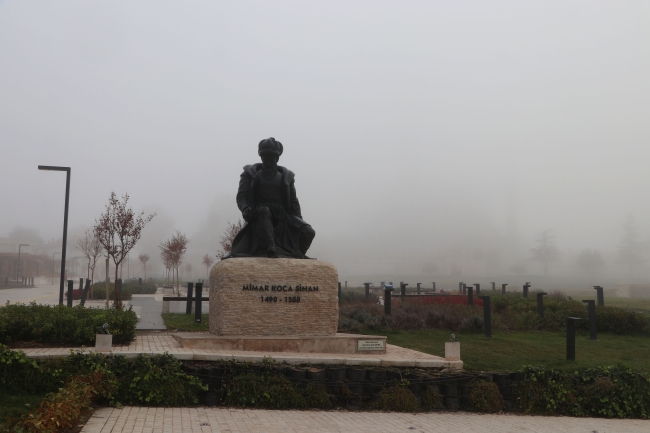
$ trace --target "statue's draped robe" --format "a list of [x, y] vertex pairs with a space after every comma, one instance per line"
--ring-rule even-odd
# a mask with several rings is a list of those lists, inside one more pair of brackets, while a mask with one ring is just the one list
[[[261, 163], [245, 166], [240, 178], [239, 187], [236, 199], [238, 207], [242, 212], [248, 207], [255, 210], [261, 205], [269, 207], [272, 214], [274, 226], [273, 234], [278, 256], [302, 258], [304, 256], [300, 250], [300, 228], [308, 224], [302, 219], [300, 205], [297, 198], [294, 184], [295, 174], [284, 167], [278, 166], [278, 170], [281, 175], [280, 181], [281, 197], [280, 203], [271, 204], [265, 203], [255, 203], [261, 201], [258, 196], [256, 200], [256, 193], [260, 180], [262, 165]], [[230, 257], [267, 256], [266, 248], [260, 244], [253, 228], [257, 221], [247, 222], [233, 241]]]

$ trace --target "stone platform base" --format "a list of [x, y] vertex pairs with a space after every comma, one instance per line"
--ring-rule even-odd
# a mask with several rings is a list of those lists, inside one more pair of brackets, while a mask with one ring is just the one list
[[199, 334], [179, 333], [173, 335], [180, 343], [183, 348], [215, 350], [234, 350], [274, 352], [313, 353], [344, 354], [386, 354], [386, 337], [340, 333], [330, 337], [306, 336], [248, 336], [244, 337], [236, 336], [219, 336], [208, 334]]

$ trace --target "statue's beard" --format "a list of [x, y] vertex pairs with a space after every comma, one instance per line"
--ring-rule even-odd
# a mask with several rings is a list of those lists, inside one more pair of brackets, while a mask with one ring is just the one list
[[263, 172], [266, 174], [274, 174], [277, 172], [278, 166], [277, 162], [263, 162], [262, 167]]

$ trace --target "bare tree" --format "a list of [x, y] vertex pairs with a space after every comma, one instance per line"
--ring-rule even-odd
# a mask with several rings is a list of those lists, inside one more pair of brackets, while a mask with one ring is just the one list
[[[189, 241], [183, 233], [176, 231], [176, 234], [159, 246], [163, 260], [167, 258], [170, 262], [172, 269], [172, 280], [177, 294], [180, 295], [180, 290], [178, 274], [178, 270], [187, 248]], [[174, 269], [176, 273], [176, 278], [174, 283]]]
[[214, 264], [214, 259], [209, 255], [207, 254], [206, 253], [202, 259], [202, 264], [206, 266], [206, 272], [207, 278], [206, 278], [209, 282], [209, 271], [210, 267]]
[[533, 261], [539, 261], [545, 276], [547, 276], [550, 266], [553, 262], [557, 261], [560, 256], [554, 241], [554, 236], [550, 235], [550, 230], [545, 230], [539, 234], [536, 240], [537, 246], [531, 249], [532, 257]]
[[623, 236], [618, 251], [618, 258], [617, 263], [628, 265], [630, 272], [630, 276], [633, 276], [635, 269], [646, 261], [648, 246], [646, 243], [640, 241], [640, 237], [638, 225], [632, 215], [628, 214], [626, 222], [623, 225]]
[[114, 306], [117, 310], [122, 308], [121, 294], [118, 288], [118, 271], [121, 263], [140, 238], [143, 229], [147, 223], [151, 221], [156, 214], [154, 213], [145, 217], [143, 212], [136, 215], [131, 208], [127, 207], [129, 196], [125, 193], [120, 202], [115, 193], [111, 192], [105, 213], [101, 214], [94, 228], [94, 233], [109, 256], [112, 258], [115, 265], [115, 295]]
[[240, 219], [236, 224], [228, 222], [228, 226], [225, 231], [224, 234], [220, 239], [220, 243], [222, 250], [216, 254], [217, 258], [221, 259], [226, 256], [231, 252], [233, 240], [241, 230], [243, 227], [243, 223]]
[[94, 283], [94, 272], [98, 258], [104, 250], [99, 240], [92, 230], [86, 230], [83, 237], [78, 240], [76, 248], [82, 252], [88, 261], [87, 272], [87, 278], [89, 278], [91, 282], [91, 288]]
[[589, 277], [593, 277], [593, 275], [606, 263], [599, 251], [593, 249], [587, 248], [582, 251], [578, 257], [576, 262], [578, 266], [586, 271]]
[[140, 254], [138, 257], [139, 260], [142, 264], [143, 265], [144, 277], [145, 283], [147, 279], [146, 276], [146, 264], [149, 260], [150, 259], [149, 255], [145, 254]]

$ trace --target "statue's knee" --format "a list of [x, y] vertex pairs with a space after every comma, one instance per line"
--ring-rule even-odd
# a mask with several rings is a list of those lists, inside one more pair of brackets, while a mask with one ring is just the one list
[[263, 206], [258, 208], [258, 215], [261, 217], [269, 217], [271, 216], [271, 212], [269, 208], [265, 206]]
[[307, 225], [306, 225], [301, 228], [301, 235], [302, 235], [310, 239], [315, 237], [315, 232], [314, 230], [311, 226]]

